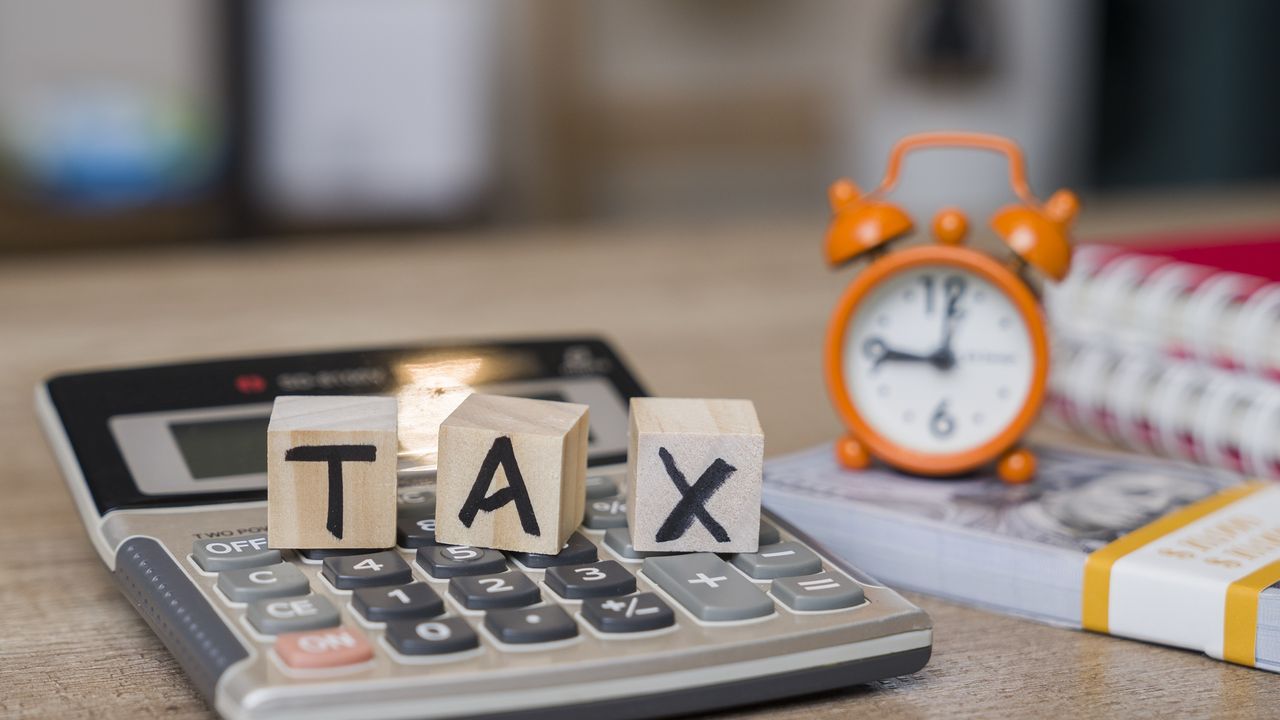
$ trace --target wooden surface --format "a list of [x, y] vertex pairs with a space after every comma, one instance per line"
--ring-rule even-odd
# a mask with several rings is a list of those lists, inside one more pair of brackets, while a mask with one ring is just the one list
[[[53, 370], [214, 356], [409, 342], [415, 339], [603, 331], [615, 341], [653, 391], [672, 396], [753, 398], [773, 455], [831, 439], [838, 429], [820, 380], [820, 347], [825, 318], [851, 271], [830, 272], [821, 265], [822, 209], [816, 202], [814, 217], [796, 223], [755, 222], [334, 241], [317, 244], [187, 248], [85, 256], [0, 258], [0, 535], [0, 717], [204, 718], [212, 716], [163, 647], [120, 595], [91, 547], [36, 423], [31, 387]], [[935, 657], [921, 673], [857, 689], [730, 713], [790, 717], [976, 717], [1275, 716], [1280, 706], [1280, 677], [1207, 659], [1198, 654], [1050, 627], [913, 596], [936, 620]], [[1085, 203], [1082, 237], [1184, 226], [1249, 225], [1280, 221], [1280, 192], [1262, 192], [1239, 197], [1156, 199]]]

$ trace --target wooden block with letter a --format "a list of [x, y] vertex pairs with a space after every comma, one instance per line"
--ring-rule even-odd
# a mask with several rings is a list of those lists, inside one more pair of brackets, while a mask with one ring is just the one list
[[752, 401], [744, 400], [652, 398], [633, 398], [630, 405], [627, 512], [632, 544], [638, 551], [721, 552], [755, 552], [758, 548], [764, 439]]
[[273, 548], [381, 548], [394, 546], [396, 525], [397, 399], [374, 396], [283, 396], [276, 398], [268, 429], [268, 545]]
[[581, 522], [584, 509], [588, 435], [588, 409], [587, 405], [480, 394], [470, 396], [440, 425], [437, 478], [436, 537], [440, 542], [514, 551], [550, 554], [558, 553]]

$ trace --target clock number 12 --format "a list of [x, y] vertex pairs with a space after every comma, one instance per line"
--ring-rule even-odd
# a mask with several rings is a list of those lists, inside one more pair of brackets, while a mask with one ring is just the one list
[[[948, 316], [953, 315], [961, 298], [965, 292], [967, 285], [965, 278], [957, 275], [950, 275], [945, 278], [942, 284], [943, 292], [946, 304], [946, 311]], [[926, 314], [933, 314], [935, 305], [935, 293], [936, 281], [934, 275], [926, 274], [919, 277], [924, 289], [925, 305]]]

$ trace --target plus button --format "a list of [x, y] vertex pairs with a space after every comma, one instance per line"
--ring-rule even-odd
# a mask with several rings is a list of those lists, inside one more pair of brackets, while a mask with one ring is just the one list
[[718, 583], [727, 580], [727, 577], [722, 576], [712, 577], [708, 577], [705, 573], [698, 572], [695, 578], [692, 578], [687, 581], [690, 584], [704, 584], [713, 589], [719, 587]]

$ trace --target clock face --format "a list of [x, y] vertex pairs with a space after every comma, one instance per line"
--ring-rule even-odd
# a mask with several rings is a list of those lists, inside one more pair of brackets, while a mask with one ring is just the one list
[[867, 293], [851, 314], [844, 338], [842, 371], [851, 402], [865, 422], [887, 441], [915, 452], [942, 455], [969, 451], [992, 441], [1017, 418], [1031, 396], [1037, 361], [1030, 331], [1021, 312], [1000, 288], [973, 272], [946, 264], [915, 265], [889, 276]]

